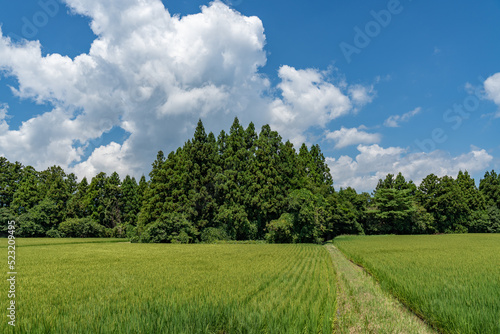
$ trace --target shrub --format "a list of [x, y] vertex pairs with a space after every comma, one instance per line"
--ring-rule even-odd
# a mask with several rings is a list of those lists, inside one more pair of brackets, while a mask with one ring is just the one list
[[170, 213], [162, 215], [162, 217], [154, 222], [146, 226], [144, 232], [141, 234], [140, 241], [148, 243], [165, 243], [169, 242], [176, 243], [187, 243], [192, 242], [196, 235], [198, 234], [196, 229], [192, 225], [185, 217], [185, 215]]
[[214, 243], [218, 241], [230, 240], [230, 239], [227, 234], [223, 228], [219, 228], [209, 227], [204, 229], [201, 235], [201, 241], [205, 243]]
[[51, 229], [46, 232], [46, 236], [50, 238], [60, 238], [62, 237], [61, 233], [57, 230], [53, 228]]
[[500, 233], [500, 210], [495, 206], [490, 206], [488, 209], [488, 214], [490, 222], [490, 226], [487, 227], [487, 231], [491, 233]]
[[135, 226], [129, 224], [127, 225], [126, 226], [126, 237], [130, 239], [135, 238], [137, 238], [139, 234], [138, 233], [138, 228]]
[[41, 237], [45, 236], [45, 231], [43, 227], [27, 217], [27, 216], [23, 215], [19, 220], [18, 225], [19, 227], [16, 232], [17, 232], [17, 236], [22, 237]]
[[289, 213], [283, 213], [279, 219], [271, 221], [267, 226], [268, 233], [264, 236], [269, 243], [292, 243], [297, 241], [298, 236], [293, 232], [294, 224], [294, 216]]
[[17, 224], [17, 222], [14, 215], [10, 210], [9, 208], [5, 207], [0, 207], [0, 237], [6, 237], [8, 234], [8, 222], [11, 221], [16, 221]]
[[115, 228], [109, 229], [108, 233], [110, 234], [110, 237], [117, 238], [126, 238], [127, 236], [127, 230], [129, 225], [123, 224], [119, 224], [114, 227]]
[[91, 237], [107, 237], [107, 232], [105, 227], [92, 220], [89, 218], [71, 218], [61, 223], [59, 227], [59, 231], [66, 237], [84, 238]]

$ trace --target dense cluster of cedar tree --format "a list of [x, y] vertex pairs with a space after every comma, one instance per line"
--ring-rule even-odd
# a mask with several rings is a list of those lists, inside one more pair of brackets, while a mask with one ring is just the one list
[[390, 174], [379, 182], [372, 194], [364, 193], [358, 194], [352, 187], [335, 191], [329, 169], [318, 145], [309, 148], [304, 144], [296, 151], [290, 142], [283, 142], [279, 134], [266, 125], [257, 133], [252, 122], [245, 130], [236, 118], [228, 134], [222, 131], [216, 139], [213, 133], [206, 134], [203, 124], [199, 121], [193, 138], [166, 157], [161, 150], [152, 166], [148, 182], [144, 176], [137, 182], [135, 178], [127, 176], [122, 181], [116, 172], [110, 175], [99, 173], [90, 182], [84, 177], [79, 183], [74, 174], [66, 174], [61, 167], [55, 166], [38, 173], [34, 168], [0, 158], [0, 233], [5, 233], [9, 219], [17, 221], [17, 236], [32, 237], [99, 237], [103, 236], [128, 237], [134, 241], [151, 242], [211, 242], [217, 240], [266, 240], [270, 242], [321, 242], [342, 234], [408, 234], [486, 232], [500, 232], [500, 176], [493, 171], [486, 173], [478, 188], [467, 172], [460, 172], [457, 177], [428, 175], [418, 187], [400, 174], [396, 176]]

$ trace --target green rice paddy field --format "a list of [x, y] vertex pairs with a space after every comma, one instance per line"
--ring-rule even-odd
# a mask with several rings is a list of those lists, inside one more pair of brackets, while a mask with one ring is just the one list
[[[119, 243], [83, 243], [77, 239], [56, 240], [54, 244], [47, 245], [48, 240], [25, 239], [19, 240], [16, 254], [17, 264], [16, 302], [18, 306], [16, 332], [33, 333], [331, 333], [334, 325], [335, 297], [335, 276], [330, 257], [323, 247], [316, 245], [270, 245], [264, 244], [208, 245], [141, 244]], [[6, 292], [8, 288], [4, 280], [2, 286], [2, 310], [7, 308]], [[2, 315], [0, 333], [9, 333], [6, 315]], [[5, 238], [1, 244], [5, 255]]]
[[460, 235], [397, 236], [346, 236], [336, 238], [334, 243], [347, 257], [367, 270], [381, 283], [382, 287], [393, 294], [413, 311], [435, 327], [446, 333], [500, 333], [500, 234], [462, 234]]
[[[301, 333], [366, 333], [367, 324], [349, 324], [359, 329], [339, 328], [337, 301], [339, 271], [346, 267], [336, 265], [328, 251], [330, 245], [208, 244], [185, 245], [163, 244], [131, 244], [118, 239], [16, 239], [16, 331], [7, 324], [6, 310], [1, 318], [0, 333]], [[406, 236], [345, 236], [336, 238], [333, 243], [352, 261], [366, 268], [380, 283], [382, 290], [389, 291], [428, 323], [443, 332], [456, 333], [500, 333], [500, 235], [467, 235]], [[1, 283], [1, 309], [7, 309], [7, 280]], [[351, 305], [359, 305], [365, 296], [353, 294], [346, 297], [357, 300]], [[7, 239], [0, 239], [2, 253], [7, 257]], [[378, 319], [377, 314], [351, 318]]]

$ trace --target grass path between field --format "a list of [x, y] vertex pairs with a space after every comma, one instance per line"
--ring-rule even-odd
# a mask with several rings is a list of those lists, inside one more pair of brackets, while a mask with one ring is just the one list
[[366, 273], [365, 270], [349, 261], [335, 246], [329, 244], [325, 246], [330, 254], [337, 273], [337, 318], [336, 333], [437, 333], [427, 324], [411, 312], [391, 295], [383, 290], [373, 277]]

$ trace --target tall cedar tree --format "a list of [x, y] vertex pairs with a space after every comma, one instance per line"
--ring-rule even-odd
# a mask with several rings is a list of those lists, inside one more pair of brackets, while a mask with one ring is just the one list
[[[19, 236], [58, 236], [57, 230], [62, 221], [72, 219], [72, 223], [84, 222], [111, 229], [119, 236], [127, 225], [142, 241], [175, 242], [198, 242], [203, 232], [211, 238], [250, 239], [266, 239], [276, 242], [318, 242], [343, 234], [466, 232], [500, 232], [500, 177], [495, 171], [487, 172], [477, 188], [474, 181], [466, 171], [458, 173], [457, 178], [428, 175], [418, 187], [411, 181], [406, 181], [401, 172], [396, 176], [390, 174], [380, 180], [372, 196], [367, 193], [357, 193], [353, 188], [334, 190], [329, 168], [318, 144], [308, 148], [304, 143], [297, 152], [289, 141], [283, 143], [280, 135], [265, 124], [258, 135], [252, 122], [245, 129], [236, 117], [228, 133], [221, 131], [217, 138], [210, 132], [207, 136], [201, 119], [197, 124], [193, 138], [165, 157], [161, 150], [152, 166], [149, 182], [143, 175], [138, 184], [133, 177], [127, 176], [122, 181], [117, 173], [99, 173], [89, 181], [84, 177], [78, 184], [75, 174], [66, 174], [62, 168], [55, 166], [39, 173], [32, 167], [0, 158], [0, 217], [19, 220]], [[7, 227], [1, 224], [0, 233]]]

